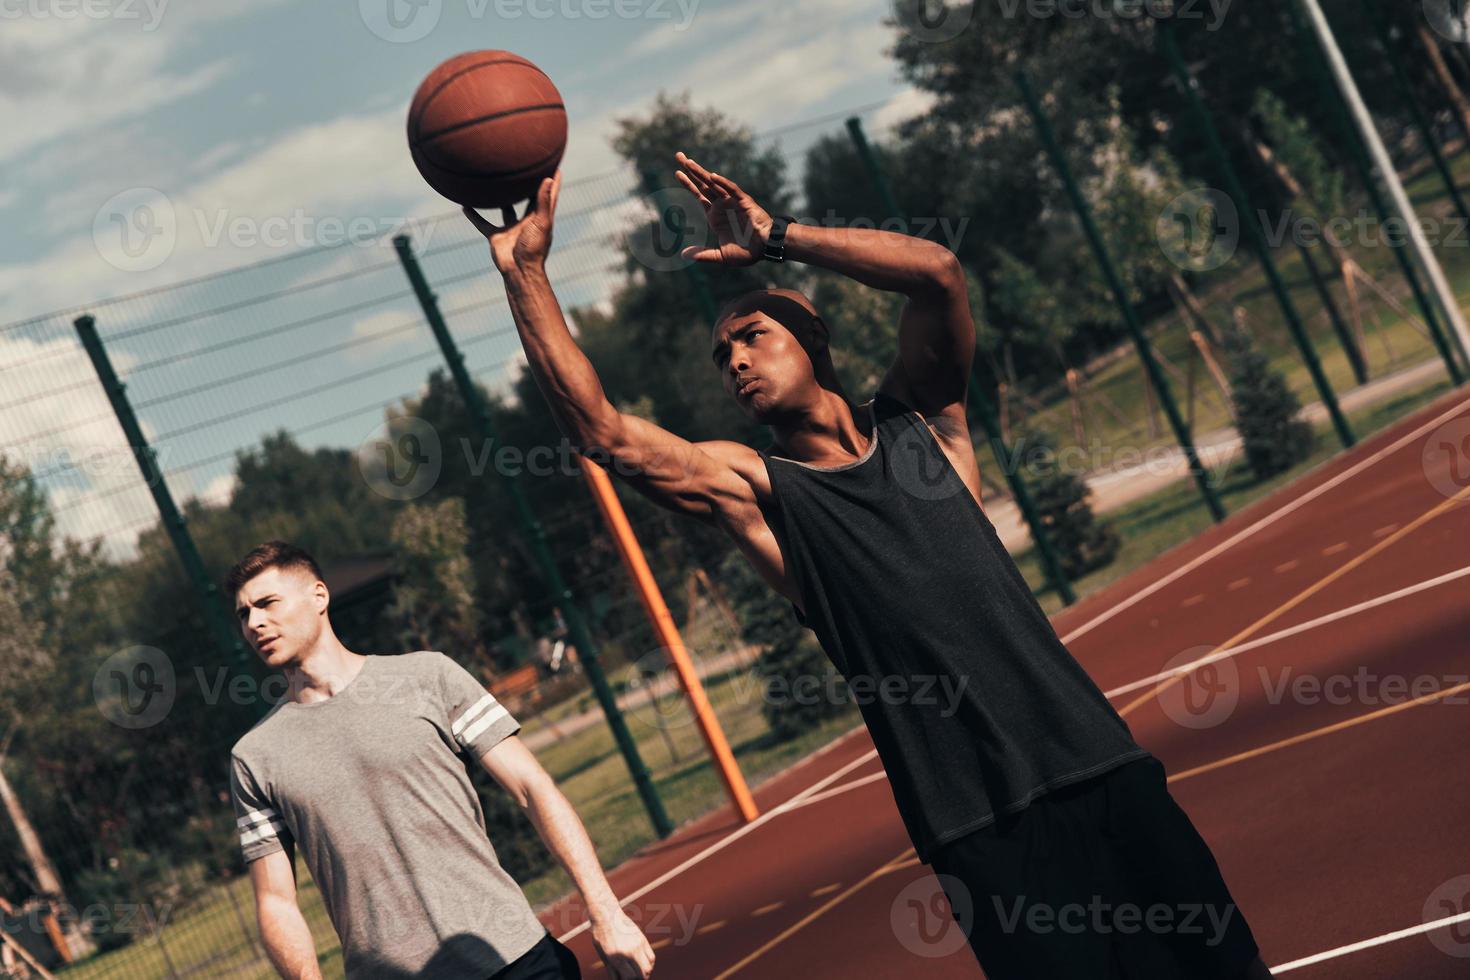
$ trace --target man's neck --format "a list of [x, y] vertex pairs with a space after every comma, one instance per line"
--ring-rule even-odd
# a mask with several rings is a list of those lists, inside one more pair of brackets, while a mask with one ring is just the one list
[[333, 636], [322, 639], [296, 666], [286, 668], [285, 673], [288, 683], [287, 700], [309, 704], [329, 699], [344, 688], [357, 676], [367, 658], [346, 648]]
[[867, 430], [868, 413], [860, 406], [854, 406], [842, 395], [824, 390], [823, 396], [813, 408], [794, 421], [775, 426], [775, 446], [779, 455], [793, 460], [821, 465], [836, 465], [862, 458], [870, 447], [872, 432]]

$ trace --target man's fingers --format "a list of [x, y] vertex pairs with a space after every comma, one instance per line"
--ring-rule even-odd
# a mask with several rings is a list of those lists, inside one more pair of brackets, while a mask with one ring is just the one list
[[701, 189], [707, 189], [710, 183], [710, 174], [698, 163], [681, 151], [676, 154], [676, 160], [697, 182]]
[[483, 235], [488, 236], [497, 233], [503, 229], [499, 228], [479, 214], [472, 208], [468, 206], [463, 206], [462, 211], [478, 231]]
[[517, 220], [514, 205], [507, 205], [500, 208], [502, 218], [507, 228], [515, 224]]
[[548, 190], [548, 202], [547, 215], [548, 219], [553, 218], [554, 216], [562, 180], [562, 171], [558, 168], [550, 182]]
[[712, 173], [709, 175], [711, 184], [726, 197], [739, 197], [742, 193], [737, 184], [733, 181], [719, 174]]
[[718, 247], [711, 247], [690, 245], [683, 248], [680, 254], [682, 259], [700, 262], [722, 262], [722, 254]]
[[711, 202], [705, 195], [683, 171], [676, 171], [676, 177], [687, 190], [688, 190], [697, 198], [701, 205], [707, 208], [711, 206]]

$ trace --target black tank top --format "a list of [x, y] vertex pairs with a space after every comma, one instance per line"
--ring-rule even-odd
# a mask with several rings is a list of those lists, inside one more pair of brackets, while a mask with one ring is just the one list
[[994, 821], [998, 812], [1017, 812], [1043, 792], [1093, 776], [1147, 754], [1134, 740], [1126, 723], [1062, 643], [991, 525], [919, 414], [881, 393], [866, 408], [874, 420], [873, 437], [865, 457], [851, 464], [823, 468], [763, 453], [769, 474], [776, 512], [766, 514], [802, 598], [806, 616], [794, 608], [849, 684], [887, 773], [900, 814], [921, 861], [928, 863], [936, 847]]

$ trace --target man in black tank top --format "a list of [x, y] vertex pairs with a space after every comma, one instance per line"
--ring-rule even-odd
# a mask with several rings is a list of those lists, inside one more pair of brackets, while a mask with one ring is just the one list
[[735, 184], [680, 153], [676, 177], [699, 200], [719, 245], [685, 249], [691, 261], [737, 266], [788, 259], [821, 266], [907, 298], [899, 324], [899, 352], [871, 401], [854, 406], [832, 368], [828, 324], [797, 290], [763, 289], [726, 304], [713, 330], [710, 357], [740, 411], [773, 431], [766, 451], [723, 440], [692, 443], [612, 406], [569, 331], [544, 270], [559, 182], [547, 181], [525, 217], [503, 212], [503, 227], [466, 212], [489, 241], [534, 375], [568, 437], [584, 455], [618, 462], [617, 472], [657, 503], [725, 530], [766, 581], [786, 598], [849, 683], [879, 695], [858, 700], [918, 857], [933, 866], [989, 980], [1012, 978], [1258, 978], [1270, 975], [1204, 841], [1167, 791], [1163, 766], [1133, 740], [1127, 725], [1063, 645], [985, 515], [964, 402], [976, 341], [964, 272], [951, 251], [936, 243], [880, 230], [812, 227], [769, 214]]

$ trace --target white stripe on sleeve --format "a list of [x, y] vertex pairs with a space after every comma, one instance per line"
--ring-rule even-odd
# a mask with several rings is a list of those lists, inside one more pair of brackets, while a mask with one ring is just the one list
[[240, 828], [245, 829], [263, 823], [278, 819], [278, 813], [272, 808], [265, 808], [257, 811], [248, 811], [246, 815], [239, 818], [236, 823]]
[[496, 704], [494, 709], [485, 714], [465, 731], [460, 742], [466, 747], [470, 746], [476, 737], [496, 722], [510, 714], [504, 706]]
[[283, 824], [278, 820], [272, 820], [254, 829], [245, 831], [241, 836], [241, 846], [245, 847], [258, 841], [278, 837], [280, 832], [285, 829]]
[[452, 724], [452, 735], [463, 744], [468, 741], [462, 734], [480, 714], [493, 708], [498, 708], [503, 711], [498, 702], [491, 694], [487, 693], [458, 717]]

